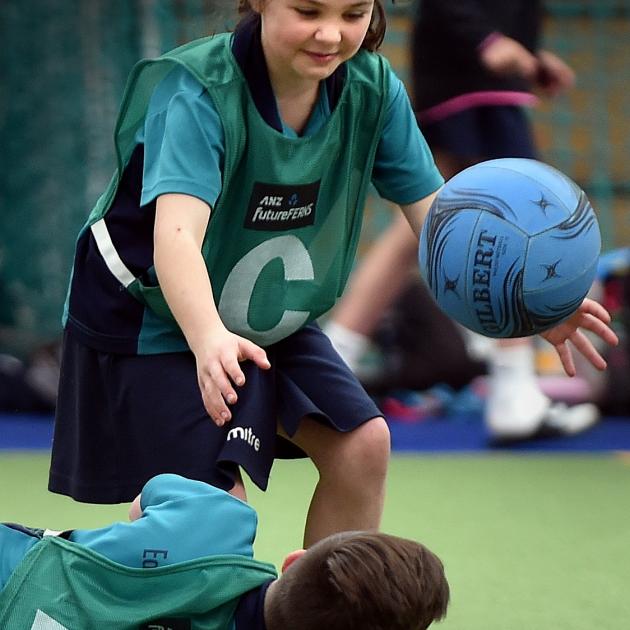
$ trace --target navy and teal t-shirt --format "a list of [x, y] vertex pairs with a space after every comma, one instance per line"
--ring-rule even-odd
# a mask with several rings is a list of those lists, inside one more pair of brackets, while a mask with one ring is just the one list
[[[136, 137], [137, 145], [122, 175], [115, 202], [107, 214], [107, 227], [116, 249], [130, 270], [147, 286], [156, 286], [157, 280], [153, 267], [153, 233], [156, 199], [160, 194], [181, 193], [199, 197], [212, 208], [221, 194], [225, 141], [220, 117], [205, 87], [184, 68], [175, 67], [158, 86], [152, 95], [144, 126]], [[133, 354], [184, 351], [189, 348], [182, 334], [170, 326], [167, 331], [160, 317], [123, 288], [105, 263], [90, 231], [86, 229], [79, 238], [65, 317], [66, 327], [83, 343], [100, 351]], [[390, 71], [384, 127], [377, 147], [371, 180], [382, 197], [399, 204], [412, 203], [434, 192], [443, 182], [417, 124], [402, 82]], [[232, 49], [247, 81], [253, 99], [263, 119], [287, 138], [299, 136], [280, 119], [261, 50], [251, 50], [257, 40], [237, 31], [233, 39]], [[300, 137], [309, 137], [325, 125], [335, 107], [345, 76], [343, 64], [328, 80], [321, 82], [318, 100]]]

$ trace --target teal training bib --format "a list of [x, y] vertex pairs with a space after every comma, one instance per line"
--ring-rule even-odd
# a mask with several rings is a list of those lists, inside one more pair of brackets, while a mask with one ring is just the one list
[[[225, 163], [222, 192], [211, 215], [202, 249], [221, 319], [230, 330], [264, 346], [281, 340], [330, 309], [344, 289], [355, 256], [364, 204], [385, 116], [389, 78], [387, 61], [377, 54], [361, 51], [347, 63], [347, 78], [338, 102], [327, 123], [311, 137], [288, 138], [269, 126], [258, 113], [247, 84], [232, 53], [229, 33], [193, 42], [154, 61], [141, 61], [131, 74], [116, 128], [116, 144], [120, 174], [133, 150], [135, 133], [143, 122], [151, 92], [176, 63], [184, 66], [205, 86], [219, 114], [225, 134]], [[107, 211], [115, 195], [119, 179], [117, 174], [92, 212], [88, 224], [111, 271], [132, 294], [160, 316], [164, 326], [177, 327], [159, 286], [145, 287], [126, 268], [111, 245], [107, 225]]]
[[274, 566], [241, 556], [226, 555], [206, 558], [153, 569], [136, 569], [117, 564], [83, 547], [59, 538], [50, 537], [44, 539], [29, 551], [0, 594], [0, 628], [16, 630], [140, 630], [159, 627], [166, 620], [171, 620], [171, 626], [188, 630], [230, 630], [235, 610], [241, 595], [277, 577]]

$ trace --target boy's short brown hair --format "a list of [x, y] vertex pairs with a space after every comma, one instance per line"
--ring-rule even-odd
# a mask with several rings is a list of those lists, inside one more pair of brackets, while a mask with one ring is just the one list
[[436, 555], [418, 542], [380, 533], [352, 532], [332, 536], [315, 545], [286, 570], [275, 586], [273, 598], [266, 611], [268, 630], [425, 630], [432, 622], [445, 616], [449, 599], [449, 588], [442, 563]]

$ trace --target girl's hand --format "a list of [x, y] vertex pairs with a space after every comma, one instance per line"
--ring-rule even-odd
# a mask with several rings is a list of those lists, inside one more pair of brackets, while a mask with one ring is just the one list
[[580, 329], [589, 330], [597, 335], [609, 345], [617, 345], [619, 339], [609, 325], [611, 319], [609, 313], [597, 301], [586, 298], [576, 312], [567, 320], [540, 335], [555, 347], [567, 375], [575, 376], [576, 372], [571, 348], [566, 341], [571, 341], [573, 345], [593, 366], [603, 371], [606, 367], [606, 362], [588, 338]]
[[238, 398], [233, 384], [240, 387], [245, 384], [245, 378], [239, 363], [246, 360], [252, 360], [260, 369], [270, 369], [270, 364], [264, 350], [252, 342], [223, 328], [222, 330], [213, 332], [203, 350], [196, 352], [198, 382], [206, 410], [217, 426], [222, 426], [231, 419], [231, 413], [227, 405], [235, 404]]

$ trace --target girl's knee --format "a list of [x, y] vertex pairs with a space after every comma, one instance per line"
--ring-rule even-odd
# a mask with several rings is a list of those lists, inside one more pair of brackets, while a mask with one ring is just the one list
[[390, 433], [386, 421], [381, 417], [377, 417], [361, 425], [346, 435], [346, 439], [341, 447], [340, 464], [347, 472], [353, 471], [360, 474], [374, 474], [380, 476], [385, 474], [390, 456]]
[[380, 452], [389, 457], [391, 441], [390, 432], [387, 423], [383, 417], [376, 417], [361, 425], [355, 429], [360, 437], [359, 438], [369, 451], [374, 451], [374, 455]]
[[390, 453], [390, 433], [386, 421], [381, 417], [374, 417], [349, 432], [340, 432], [329, 427], [325, 427], [314, 421], [305, 418], [303, 426], [292, 440], [306, 452], [317, 468], [322, 478], [334, 479], [354, 478], [361, 475], [372, 475], [376, 477], [385, 477]]

